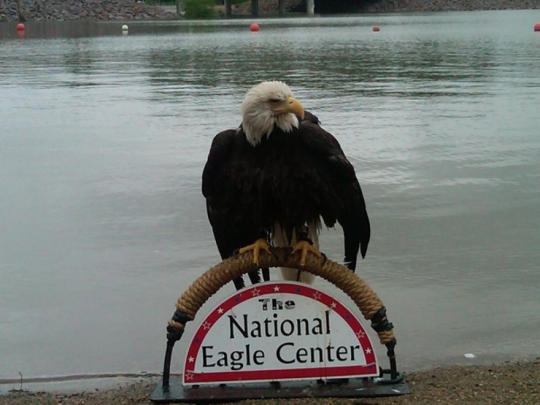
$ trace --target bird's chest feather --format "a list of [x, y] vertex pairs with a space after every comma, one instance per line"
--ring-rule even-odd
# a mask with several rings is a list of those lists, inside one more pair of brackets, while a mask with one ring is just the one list
[[271, 137], [255, 147], [244, 142], [235, 147], [215, 181], [213, 199], [230, 218], [257, 223], [261, 226], [270, 226], [278, 222], [287, 226], [317, 219], [322, 216], [327, 224], [333, 224], [335, 195], [332, 189], [332, 182], [325, 167], [325, 163], [311, 151], [309, 147], [294, 137], [294, 132], [288, 134], [282, 133], [275, 137]]
[[293, 191], [300, 183], [316, 176], [315, 163], [308, 150], [303, 147], [297, 140], [285, 138], [287, 134], [279, 134], [284, 136], [271, 138], [254, 147], [238, 151], [236, 157], [232, 160], [236, 166], [233, 171], [239, 175], [237, 184], [242, 190], [265, 195], [266, 199], [271, 197], [267, 194], [280, 194]]
[[277, 215], [298, 216], [313, 211], [320, 211], [320, 192], [323, 182], [320, 163], [306, 147], [291, 134], [281, 134], [277, 136], [272, 135], [269, 139], [254, 147], [249, 144], [249, 148], [239, 148], [235, 150], [222, 180], [224, 186], [229, 188], [233, 197], [237, 199], [241, 199], [243, 207]]

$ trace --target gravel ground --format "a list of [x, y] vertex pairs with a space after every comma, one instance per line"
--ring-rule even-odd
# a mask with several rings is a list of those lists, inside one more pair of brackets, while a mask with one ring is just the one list
[[[396, 405], [472, 404], [477, 405], [540, 405], [540, 357], [533, 361], [525, 361], [489, 366], [453, 366], [406, 374], [405, 378], [411, 388], [412, 394], [396, 397], [365, 399], [304, 399], [282, 400], [253, 400], [236, 402], [240, 405]], [[101, 405], [152, 404], [149, 398], [156, 385], [156, 380], [145, 380], [133, 385], [116, 389], [68, 394], [15, 391], [0, 397], [0, 405], [20, 405], [24, 404], [41, 405]]]

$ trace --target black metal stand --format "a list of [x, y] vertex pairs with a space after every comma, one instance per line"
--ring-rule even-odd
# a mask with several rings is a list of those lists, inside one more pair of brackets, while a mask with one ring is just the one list
[[390, 383], [391, 379], [385, 372], [380, 379], [366, 378], [342, 380], [335, 382], [329, 380], [324, 383], [320, 383], [314, 380], [308, 381], [283, 382], [275, 383], [252, 383], [214, 386], [184, 387], [180, 377], [171, 378], [169, 386], [157, 386], [150, 399], [156, 403], [187, 403], [202, 404], [238, 401], [247, 399], [292, 398], [350, 398], [396, 396], [410, 393], [410, 389], [401, 376], [398, 381]]
[[[325, 381], [319, 380], [265, 383], [222, 384], [214, 386], [184, 386], [181, 377], [170, 377], [170, 368], [174, 344], [183, 336], [183, 330], [168, 326], [166, 353], [164, 363], [162, 384], [157, 386], [149, 400], [156, 403], [202, 403], [206, 404], [258, 398], [326, 398], [330, 397], [343, 398], [396, 396], [410, 393], [410, 389], [404, 380], [402, 373], [398, 372], [394, 353], [395, 339], [387, 344], [387, 353], [390, 363], [390, 369], [381, 369], [379, 377], [371, 378], [338, 379]], [[177, 310], [172, 319], [184, 323], [190, 320], [186, 315]], [[393, 324], [389, 323], [384, 327], [391, 328]], [[382, 310], [379, 314], [385, 316]]]

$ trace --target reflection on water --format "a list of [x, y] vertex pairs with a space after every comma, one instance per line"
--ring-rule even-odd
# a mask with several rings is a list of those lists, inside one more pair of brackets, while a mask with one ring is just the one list
[[[200, 176], [212, 137], [220, 130], [239, 124], [239, 104], [246, 89], [262, 79], [286, 79], [302, 102], [320, 117], [325, 128], [336, 134], [354, 165], [364, 189], [373, 226], [373, 237], [367, 257], [357, 269], [384, 300], [396, 329], [401, 367], [408, 370], [442, 363], [487, 362], [533, 355], [538, 351], [530, 337], [540, 333], [537, 321], [539, 273], [540, 143], [537, 133], [540, 126], [540, 39], [531, 28], [539, 13], [513, 11], [304, 19], [262, 20], [260, 33], [250, 33], [245, 21], [131, 23], [129, 35], [122, 34], [118, 23], [28, 23], [24, 38], [18, 38], [12, 25], [0, 24], [0, 189], [0, 308], [0, 379], [17, 378], [19, 370], [28, 377], [125, 372], [160, 372], [165, 337], [164, 328], [177, 297], [199, 274], [218, 261], [200, 190]], [[321, 248], [334, 260], [342, 259], [340, 231], [324, 231]], [[212, 300], [217, 301], [233, 291], [228, 285]], [[319, 286], [341, 297], [339, 292], [319, 281]], [[465, 352], [477, 354], [476, 361], [463, 358]], [[382, 31], [375, 34], [370, 29], [376, 22]], [[177, 348], [177, 370], [183, 356]]]

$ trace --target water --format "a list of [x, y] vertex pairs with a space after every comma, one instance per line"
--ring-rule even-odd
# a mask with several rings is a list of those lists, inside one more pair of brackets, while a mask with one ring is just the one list
[[[247, 21], [131, 23], [129, 35], [121, 35], [120, 23], [28, 23], [24, 39], [17, 36], [13, 23], [0, 26], [0, 379], [65, 376], [160, 372], [164, 351], [166, 322], [173, 313], [175, 300], [198, 275], [219, 261], [200, 192], [200, 176], [213, 135], [239, 123], [239, 103], [248, 87], [266, 78], [287, 80], [302, 103], [320, 117], [325, 128], [336, 135], [356, 169], [366, 197], [374, 233], [367, 257], [356, 270], [384, 300], [396, 329], [399, 369], [412, 370], [443, 364], [489, 363], [538, 355], [540, 262], [540, 37], [532, 28], [540, 13], [531, 10], [275, 20], [261, 20], [261, 32], [250, 34]], [[321, 248], [335, 261], [343, 257], [340, 231], [324, 231]], [[173, 369], [179, 371], [183, 356], [181, 344], [176, 350]], [[215, 303], [234, 291], [228, 284], [212, 299]], [[340, 293], [320, 281], [316, 285], [340, 297]], [[370, 30], [376, 24], [382, 27], [378, 34]]]

